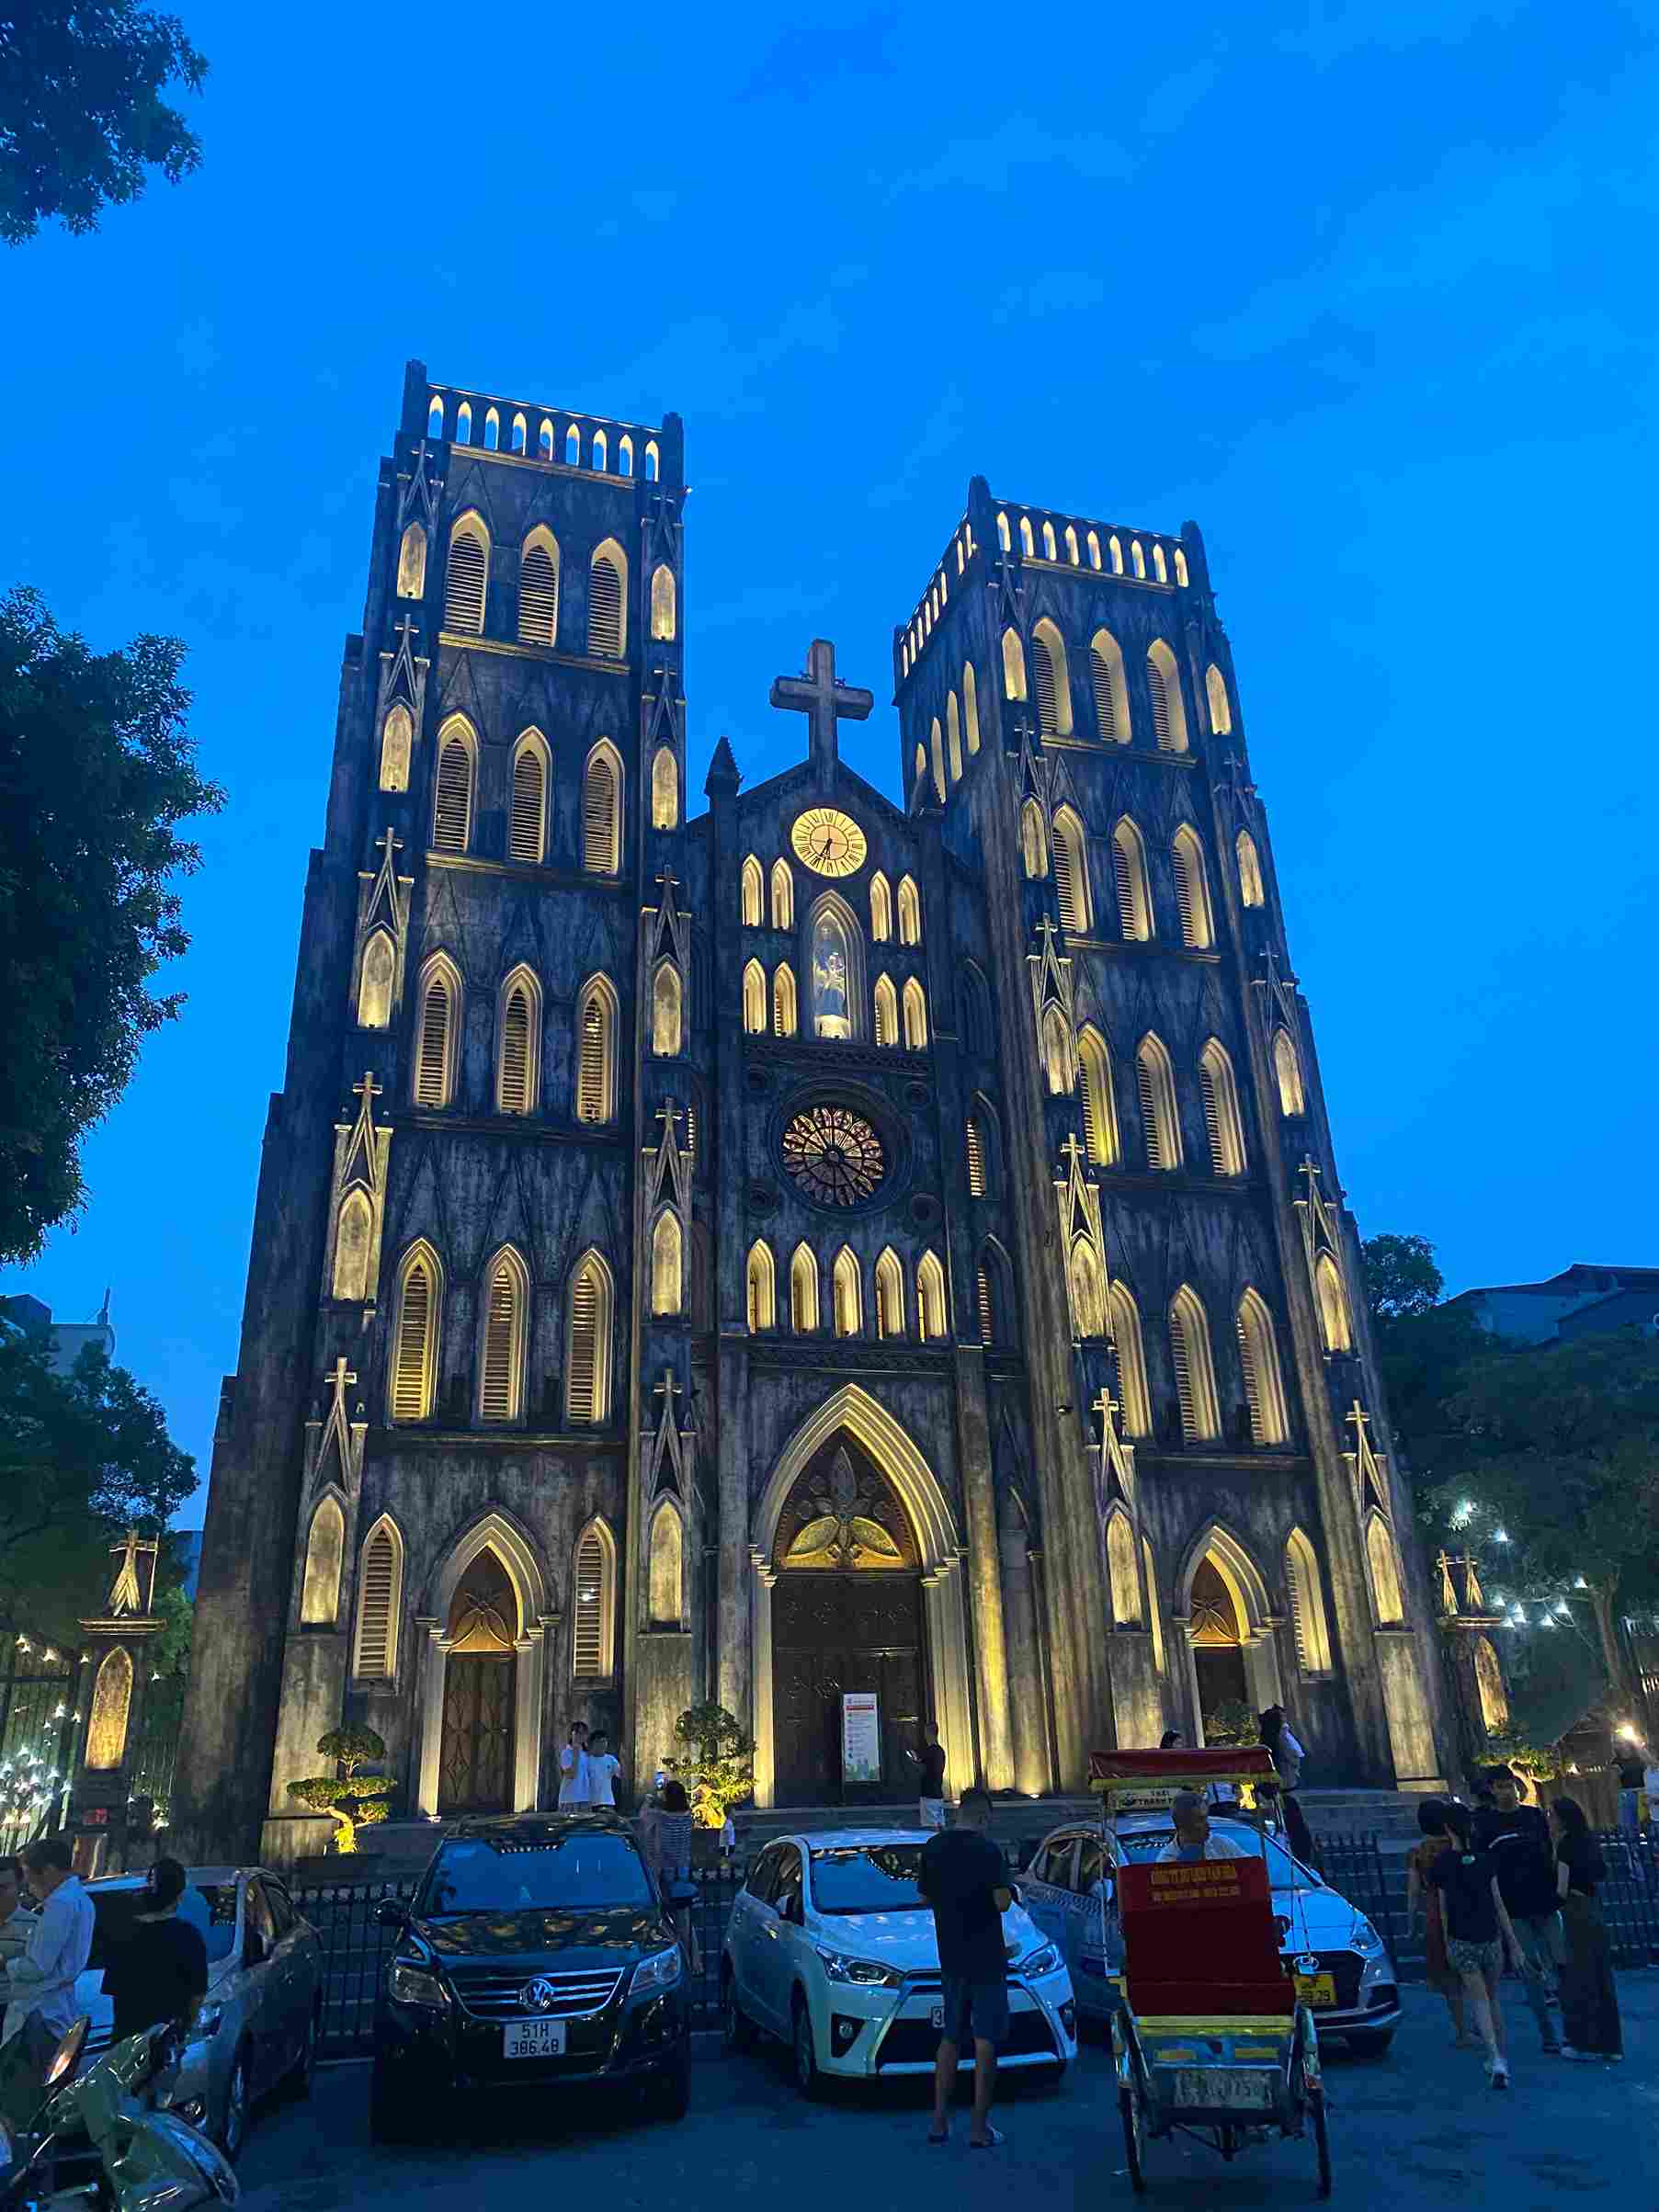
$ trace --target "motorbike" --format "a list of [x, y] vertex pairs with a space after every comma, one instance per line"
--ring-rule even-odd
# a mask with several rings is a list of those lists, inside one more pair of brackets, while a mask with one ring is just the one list
[[[214, 2143], [177, 2115], [161, 2108], [177, 2071], [179, 2039], [173, 2028], [147, 2029], [114, 2046], [77, 2075], [90, 2022], [84, 2016], [74, 2022], [58, 2045], [44, 2076], [42, 2102], [28, 2129], [17, 2133], [0, 2121], [0, 2212], [194, 2212], [197, 2207], [236, 2204], [241, 2192], [234, 2172]], [[65, 2180], [63, 2170], [95, 2166], [88, 2178]]]

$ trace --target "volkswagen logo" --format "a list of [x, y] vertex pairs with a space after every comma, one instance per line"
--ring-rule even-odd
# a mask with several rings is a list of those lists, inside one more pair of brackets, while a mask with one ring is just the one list
[[1313, 1976], [1321, 1970], [1319, 1959], [1314, 1955], [1304, 1955], [1296, 1960], [1296, 1971], [1305, 1976]]
[[557, 2001], [558, 1993], [554, 1984], [545, 1977], [538, 1977], [526, 1983], [521, 1993], [521, 2001], [526, 2009], [545, 2013], [550, 2012]]

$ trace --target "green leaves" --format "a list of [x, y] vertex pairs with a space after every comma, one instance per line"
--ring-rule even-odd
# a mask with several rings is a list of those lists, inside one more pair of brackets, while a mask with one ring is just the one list
[[393, 1778], [385, 1775], [360, 1775], [356, 1772], [362, 1760], [385, 1756], [385, 1741], [372, 1729], [348, 1727], [324, 1733], [318, 1741], [317, 1751], [345, 1769], [344, 1775], [307, 1777], [288, 1784], [287, 1796], [318, 1812], [327, 1812], [335, 1821], [335, 1850], [343, 1856], [357, 1851], [356, 1832], [359, 1827], [381, 1823], [389, 1818], [390, 1807], [383, 1801], [394, 1787]]

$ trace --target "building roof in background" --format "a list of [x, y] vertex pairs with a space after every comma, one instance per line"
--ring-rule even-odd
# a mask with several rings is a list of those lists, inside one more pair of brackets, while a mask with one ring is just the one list
[[62, 1375], [72, 1372], [80, 1353], [89, 1343], [98, 1345], [112, 1361], [115, 1356], [116, 1337], [108, 1320], [109, 1296], [108, 1290], [99, 1315], [92, 1322], [81, 1323], [55, 1322], [50, 1306], [26, 1292], [0, 1298], [0, 1313], [16, 1326], [27, 1331], [44, 1330], [51, 1333], [53, 1369]]

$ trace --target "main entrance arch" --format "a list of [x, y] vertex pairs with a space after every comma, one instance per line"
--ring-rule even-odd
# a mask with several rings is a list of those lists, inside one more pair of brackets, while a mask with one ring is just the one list
[[1222, 1525], [1211, 1523], [1188, 1551], [1179, 1583], [1180, 1612], [1186, 1616], [1188, 1685], [1196, 1741], [1202, 1744], [1224, 1707], [1246, 1706], [1253, 1716], [1281, 1698], [1276, 1635], [1278, 1624], [1264, 1581], [1244, 1546]]
[[958, 1791], [978, 1770], [968, 1694], [968, 1655], [959, 1537], [951, 1507], [921, 1452], [903, 1426], [863, 1390], [848, 1384], [803, 1421], [778, 1458], [756, 1512], [751, 1537], [756, 1804], [841, 1801], [840, 1697], [845, 1691], [873, 1690], [881, 1702], [881, 1779], [847, 1790], [847, 1801], [896, 1801], [915, 1793], [915, 1771], [903, 1757], [927, 1719], [936, 1719], [947, 1752], [949, 1787]]
[[[504, 1810], [531, 1810], [539, 1803], [547, 1628], [552, 1623], [541, 1566], [524, 1535], [505, 1514], [491, 1510], [464, 1530], [443, 1557], [426, 1590], [426, 1608], [415, 1620], [420, 1673], [416, 1801], [421, 1813], [435, 1817], [442, 1807], [460, 1808], [456, 1790], [498, 1797]], [[490, 1679], [472, 1672], [483, 1668], [499, 1670]], [[511, 1658], [498, 1648], [510, 1633]]]

